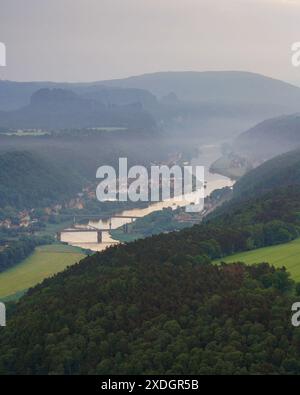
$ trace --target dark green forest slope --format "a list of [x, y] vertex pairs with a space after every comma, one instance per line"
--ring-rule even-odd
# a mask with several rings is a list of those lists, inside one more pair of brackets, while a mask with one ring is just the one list
[[[289, 283], [286, 272], [276, 271], [265, 265], [248, 268], [242, 265], [218, 266], [200, 264], [188, 258], [177, 263], [134, 259], [123, 251], [106, 253], [101, 257], [94, 256], [80, 266], [50, 283], [46, 283], [21, 302], [14, 317], [9, 317], [9, 325], [1, 335], [0, 372], [22, 374], [139, 374], [166, 373], [187, 374], [300, 373], [299, 353], [300, 335], [290, 326], [289, 308], [293, 300], [283, 292]], [[113, 264], [118, 257], [123, 264]]]
[[11, 206], [20, 209], [38, 207], [44, 207], [54, 202], [58, 202], [71, 197], [82, 188], [82, 180], [69, 168], [59, 168], [52, 162], [35, 154], [24, 151], [11, 151], [0, 154], [0, 207]]
[[21, 374], [56, 373], [72, 374], [85, 373], [93, 374], [116, 373], [212, 373], [249, 374], [259, 373], [276, 374], [300, 373], [300, 332], [290, 324], [290, 309], [294, 298], [289, 295], [293, 284], [285, 270], [276, 270], [265, 264], [253, 267], [238, 265], [215, 266], [210, 263], [212, 259], [253, 248], [259, 245], [272, 245], [295, 238], [299, 235], [300, 217], [300, 186], [286, 188], [236, 205], [228, 214], [220, 215], [206, 223], [178, 232], [156, 236], [114, 248], [87, 258], [82, 262], [31, 290], [10, 313], [7, 326], [0, 334], [0, 372]]
[[236, 183], [234, 187], [234, 196], [238, 198], [245, 197], [257, 196], [262, 194], [275, 188], [292, 185], [300, 185], [300, 151], [298, 148], [297, 150], [286, 153], [269, 160], [249, 172]]

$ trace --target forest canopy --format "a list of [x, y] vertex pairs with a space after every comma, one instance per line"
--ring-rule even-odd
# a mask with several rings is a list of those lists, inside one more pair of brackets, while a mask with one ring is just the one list
[[[113, 248], [94, 255], [30, 290], [11, 311], [9, 318], [10, 325], [0, 333], [0, 373], [8, 374], [186, 374], [300, 374], [300, 333], [290, 324], [290, 309], [294, 300], [290, 292], [295, 285], [284, 268], [276, 270], [265, 263], [250, 267], [239, 263], [217, 266], [210, 263], [212, 259], [267, 244], [271, 245], [297, 237], [299, 226], [300, 188], [289, 188], [242, 203], [206, 223], [178, 232], [156, 236]], [[280, 209], [284, 203], [286, 210]]]

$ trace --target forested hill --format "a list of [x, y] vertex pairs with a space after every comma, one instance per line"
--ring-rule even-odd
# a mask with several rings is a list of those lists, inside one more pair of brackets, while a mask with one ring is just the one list
[[218, 72], [160, 72], [116, 80], [88, 83], [65, 83], [0, 81], [0, 127], [13, 129], [36, 128], [48, 129], [88, 127], [122, 127], [153, 132], [160, 131], [162, 126], [174, 136], [175, 132], [182, 136], [195, 136], [207, 139], [214, 137], [221, 141], [235, 137], [238, 131], [246, 130], [251, 126], [268, 118], [277, 117], [283, 114], [292, 114], [300, 110], [300, 88], [287, 83], [260, 75], [247, 72], [227, 71]]
[[0, 154], [0, 207], [11, 206], [19, 209], [38, 207], [44, 207], [54, 202], [58, 202], [71, 197], [80, 190], [82, 181], [71, 170], [66, 168], [62, 169], [40, 156], [26, 151], [11, 151]]
[[211, 374], [300, 373], [300, 340], [299, 331], [290, 325], [290, 307], [294, 299], [289, 296], [292, 283], [285, 270], [275, 270], [265, 264], [248, 268], [242, 265], [214, 266], [210, 263], [212, 259], [259, 246], [277, 244], [297, 237], [300, 224], [300, 187], [295, 186], [235, 205], [230, 212], [201, 225], [176, 233], [164, 234], [107, 250], [92, 256], [31, 290], [19, 303], [8, 318], [9, 325], [0, 332], [0, 372], [21, 374], [40, 373], [75, 374], [160, 373]]
[[263, 193], [279, 187], [293, 185], [300, 185], [300, 149], [276, 156], [276, 157], [264, 163], [258, 167], [252, 170], [239, 180], [234, 187], [234, 196], [238, 198], [255, 196], [260, 195]]
[[238, 136], [234, 144], [234, 148], [236, 152], [254, 160], [259, 159], [264, 159], [264, 160], [300, 147], [300, 116], [298, 113], [293, 115], [285, 116], [269, 119], [262, 122]]
[[[200, 102], [240, 102], [263, 107], [267, 105], [287, 110], [280, 113], [289, 113], [298, 111], [299, 106], [300, 92], [299, 88], [290, 84], [261, 75], [249, 72], [231, 71], [200, 72], [194, 71], [188, 71], [182, 72], [161, 72], [108, 81], [102, 81], [99, 85], [106, 85], [110, 87], [135, 88], [145, 89], [160, 97], [167, 95], [173, 91], [179, 98], [187, 101]], [[252, 112], [252, 107], [247, 109]]]

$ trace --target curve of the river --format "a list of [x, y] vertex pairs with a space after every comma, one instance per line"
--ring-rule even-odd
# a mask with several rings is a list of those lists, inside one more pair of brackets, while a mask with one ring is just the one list
[[[194, 158], [191, 163], [194, 165], [200, 165], [205, 167], [205, 182], [206, 180], [205, 196], [207, 196], [216, 189], [232, 186], [234, 182], [228, 178], [217, 174], [213, 174], [208, 171], [211, 164], [219, 156], [219, 150], [217, 146], [212, 145], [201, 147], [201, 153], [198, 158]], [[89, 233], [83, 232], [69, 233], [67, 231], [61, 233], [61, 241], [68, 243], [70, 245], [92, 250], [95, 251], [101, 251], [110, 246], [119, 243], [118, 241], [114, 240], [108, 232], [102, 232], [102, 243], [97, 243], [97, 232]], [[138, 218], [141, 218], [154, 212], [170, 207], [174, 208], [187, 206], [191, 202], [190, 198], [178, 201], [178, 199], [170, 199], [166, 201], [153, 203], [146, 208], [141, 208], [126, 210], [119, 213], [116, 215], [125, 216], [130, 216]], [[109, 229], [111, 224], [111, 229], [116, 229], [125, 224], [129, 223], [133, 220], [129, 218], [116, 218], [109, 218], [105, 221], [101, 220], [97, 221], [89, 221], [88, 225], [98, 229]]]

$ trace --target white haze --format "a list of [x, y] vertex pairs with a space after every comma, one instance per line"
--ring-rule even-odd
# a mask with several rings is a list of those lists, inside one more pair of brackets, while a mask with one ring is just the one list
[[296, 41], [300, 41], [300, 1], [268, 0], [59, 0], [0, 0], [0, 40], [7, 45], [7, 68], [0, 68], [0, 78], [18, 80], [92, 81], [122, 77], [149, 72], [173, 70], [247, 70], [294, 82], [300, 81], [300, 69], [291, 66], [291, 44]]

